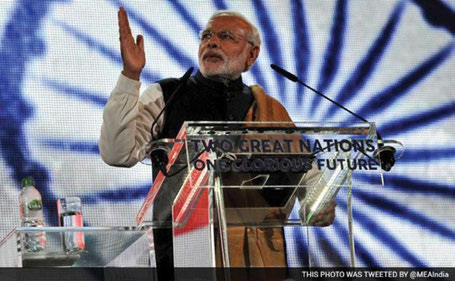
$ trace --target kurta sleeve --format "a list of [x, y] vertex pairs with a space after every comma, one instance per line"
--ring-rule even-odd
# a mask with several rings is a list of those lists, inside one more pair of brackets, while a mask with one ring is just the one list
[[[103, 120], [99, 142], [100, 153], [103, 161], [112, 166], [127, 167], [133, 166], [146, 157], [144, 149], [147, 143], [151, 141], [151, 128], [152, 124], [164, 106], [164, 100], [162, 90], [157, 82], [146, 89], [141, 95], [139, 94], [141, 82], [127, 78], [121, 74], [114, 89], [111, 93], [108, 101], [103, 112]], [[154, 128], [154, 136], [157, 137], [164, 123], [164, 117], [162, 115]]]

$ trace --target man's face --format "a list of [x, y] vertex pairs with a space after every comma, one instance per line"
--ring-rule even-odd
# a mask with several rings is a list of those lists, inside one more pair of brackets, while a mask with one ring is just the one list
[[[200, 44], [198, 54], [200, 70], [204, 77], [216, 80], [233, 80], [238, 78], [242, 72], [247, 70], [249, 66], [253, 64], [259, 52], [259, 47], [253, 47], [247, 40], [250, 30], [248, 24], [241, 19], [229, 16], [221, 16], [215, 18], [207, 25], [206, 30], [212, 31], [212, 36], [208, 39], [203, 39]], [[224, 35], [231, 34], [235, 40], [229, 39], [220, 39], [216, 34]]]

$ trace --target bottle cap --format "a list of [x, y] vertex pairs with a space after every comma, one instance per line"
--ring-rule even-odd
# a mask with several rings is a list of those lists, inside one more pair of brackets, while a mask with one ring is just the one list
[[25, 177], [27, 178], [23, 178], [21, 182], [22, 183], [22, 187], [24, 187], [34, 185], [34, 181], [32, 177]]

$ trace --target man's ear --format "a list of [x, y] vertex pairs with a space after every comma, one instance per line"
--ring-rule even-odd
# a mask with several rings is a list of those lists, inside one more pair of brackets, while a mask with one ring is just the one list
[[257, 58], [260, 52], [260, 47], [258, 46], [254, 46], [249, 50], [248, 57], [246, 63], [246, 69], [248, 69], [253, 65]]

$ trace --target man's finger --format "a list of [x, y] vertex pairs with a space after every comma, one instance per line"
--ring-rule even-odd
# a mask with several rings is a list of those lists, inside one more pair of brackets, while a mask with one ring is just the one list
[[124, 20], [126, 28], [126, 32], [130, 35], [132, 34], [131, 29], [129, 23], [128, 17], [126, 12], [123, 8], [122, 6], [123, 16], [124, 14]]
[[128, 20], [126, 12], [123, 8], [124, 7], [120, 7], [118, 13], [118, 21], [120, 38], [123, 39], [131, 35], [131, 30], [129, 26]]
[[144, 48], [144, 43], [143, 36], [141, 35], [137, 35], [136, 41], [136, 45], [141, 49], [143, 50]]
[[121, 40], [125, 38], [127, 34], [127, 31], [125, 19], [125, 12], [123, 8], [120, 8], [118, 12], [118, 20], [119, 30], [120, 38]]
[[118, 21], [119, 33], [120, 39], [121, 39], [123, 31], [122, 26], [122, 21], [121, 16], [122, 18], [121, 11], [121, 7], [118, 12]]

